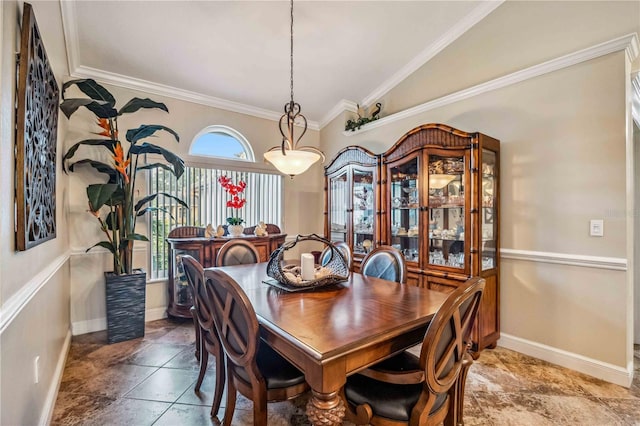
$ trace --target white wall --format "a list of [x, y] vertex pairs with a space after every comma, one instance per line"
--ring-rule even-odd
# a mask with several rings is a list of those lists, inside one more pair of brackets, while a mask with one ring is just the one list
[[[2, 42], [0, 46], [0, 240], [0, 351], [0, 425], [36, 424], [47, 420], [52, 409], [70, 338], [69, 327], [69, 251], [66, 209], [67, 186], [65, 176], [61, 173], [60, 164], [64, 126], [58, 128], [56, 198], [57, 237], [24, 252], [16, 252], [14, 241], [14, 153], [15, 52], [18, 51], [22, 4], [11, 0], [0, 3], [2, 26]], [[32, 2], [35, 13], [50, 62], [60, 85], [63, 77], [67, 72], [59, 6], [57, 2]], [[40, 357], [39, 384], [34, 383], [34, 359]]]
[[[628, 329], [632, 326], [630, 271], [632, 252], [626, 247], [632, 228], [627, 221], [627, 119], [626, 82], [629, 78], [624, 49], [570, 65], [565, 61], [551, 71], [464, 96], [462, 91], [509, 74], [640, 30], [640, 2], [507, 2], [382, 98], [384, 115], [396, 114], [397, 120], [387, 117], [355, 134], [343, 134], [345, 115], [321, 130], [321, 146], [330, 157], [345, 145], [363, 145], [377, 154], [385, 151], [406, 132], [422, 123], [441, 122], [465, 131], [479, 131], [501, 140], [501, 235], [502, 259], [500, 300], [502, 338], [498, 343], [627, 386], [633, 372]], [[605, 236], [599, 239], [588, 235], [589, 219], [605, 219]], [[416, 114], [405, 114], [408, 108], [427, 105]]]

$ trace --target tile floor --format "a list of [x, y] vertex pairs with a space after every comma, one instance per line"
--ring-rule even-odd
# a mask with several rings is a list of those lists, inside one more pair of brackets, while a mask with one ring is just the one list
[[[52, 420], [52, 425], [202, 425], [213, 424], [209, 416], [213, 385], [213, 371], [208, 372], [199, 395], [192, 390], [199, 370], [194, 357], [194, 337], [192, 323], [161, 320], [148, 323], [144, 338], [107, 346], [105, 331], [73, 338]], [[466, 426], [483, 425], [640, 425], [640, 347], [636, 346], [635, 355], [636, 378], [630, 389], [614, 385], [505, 349], [486, 350], [471, 368], [467, 383], [465, 407], [465, 422]], [[269, 425], [308, 425], [304, 411], [308, 394], [293, 401], [268, 405]], [[241, 426], [252, 424], [251, 402], [239, 396], [232, 424]]]

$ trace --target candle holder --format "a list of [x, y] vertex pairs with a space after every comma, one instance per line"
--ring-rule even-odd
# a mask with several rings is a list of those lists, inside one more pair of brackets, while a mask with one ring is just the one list
[[[281, 284], [279, 287], [291, 291], [296, 291], [307, 289], [317, 288], [345, 281], [349, 278], [349, 271], [347, 262], [344, 256], [330, 241], [315, 234], [298, 235], [295, 240], [285, 243], [273, 252], [270, 257], [267, 267], [267, 275]], [[302, 241], [318, 241], [330, 248], [330, 255], [326, 264], [321, 267], [315, 267], [316, 271], [320, 268], [320, 274], [315, 274], [316, 278], [309, 280], [299, 280], [291, 274], [294, 269], [299, 267], [285, 264], [283, 260], [285, 252], [294, 247], [297, 243]]]

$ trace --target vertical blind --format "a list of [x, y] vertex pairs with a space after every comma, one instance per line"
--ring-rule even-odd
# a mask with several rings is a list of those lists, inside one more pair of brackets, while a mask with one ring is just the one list
[[[244, 226], [253, 226], [261, 221], [282, 226], [282, 197], [283, 179], [281, 175], [190, 167], [187, 167], [180, 179], [176, 179], [171, 173], [161, 168], [153, 169], [150, 173], [150, 183], [151, 193], [166, 193], [176, 196], [186, 202], [189, 208], [185, 208], [169, 197], [158, 196], [151, 205], [158, 209], [151, 214], [151, 278], [165, 278], [168, 274], [168, 247], [166, 239], [170, 231], [178, 226], [198, 226], [205, 227], [211, 223], [215, 229], [216, 225], [226, 224], [226, 219], [232, 216], [244, 219]], [[226, 206], [227, 201], [231, 199], [217, 181], [220, 176], [228, 176], [235, 185], [242, 179], [247, 185], [243, 195], [247, 202], [242, 209], [233, 209]]]

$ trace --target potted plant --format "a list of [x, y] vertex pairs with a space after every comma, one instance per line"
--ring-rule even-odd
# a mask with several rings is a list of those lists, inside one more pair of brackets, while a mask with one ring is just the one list
[[[226, 204], [228, 208], [234, 208], [238, 210], [244, 206], [246, 202], [246, 198], [239, 198], [246, 188], [246, 184], [244, 181], [240, 180], [237, 185], [233, 183], [231, 179], [226, 176], [219, 176], [218, 181], [224, 190], [231, 196], [231, 200], [228, 200]], [[231, 216], [226, 219], [228, 226], [228, 234], [234, 237], [239, 237], [243, 235], [244, 228], [242, 224], [244, 220], [238, 216], [238, 211], [235, 216]]]
[[[87, 185], [88, 210], [96, 219], [106, 238], [88, 249], [103, 247], [113, 254], [113, 272], [105, 272], [108, 342], [112, 343], [144, 336], [144, 322], [146, 274], [142, 269], [133, 269], [132, 256], [134, 241], [149, 241], [147, 237], [136, 232], [136, 219], [146, 213], [156, 210], [167, 211], [160, 207], [152, 207], [148, 204], [159, 196], [174, 198], [179, 204], [188, 207], [183, 201], [168, 193], [155, 193], [136, 199], [135, 185], [138, 172], [160, 167], [170, 171], [178, 178], [184, 173], [184, 163], [179, 157], [161, 146], [149, 143], [145, 140], [161, 131], [179, 142], [178, 134], [170, 128], [160, 125], [144, 125], [125, 131], [126, 142], [119, 140], [118, 120], [122, 115], [134, 113], [142, 108], [168, 111], [166, 105], [149, 99], [133, 98], [119, 109], [115, 107], [116, 100], [108, 90], [91, 79], [77, 79], [63, 84], [61, 110], [68, 119], [82, 106], [97, 116], [98, 136], [78, 142], [69, 148], [63, 158], [63, 170], [73, 172], [79, 167], [89, 167], [105, 177], [105, 182]], [[110, 158], [108, 162], [87, 158], [69, 163], [81, 146], [100, 149], [98, 159]], [[139, 156], [152, 153], [162, 156], [165, 161], [141, 165]], [[85, 97], [65, 98], [66, 91], [72, 86], [76, 86]], [[125, 151], [123, 142], [129, 147]]]

